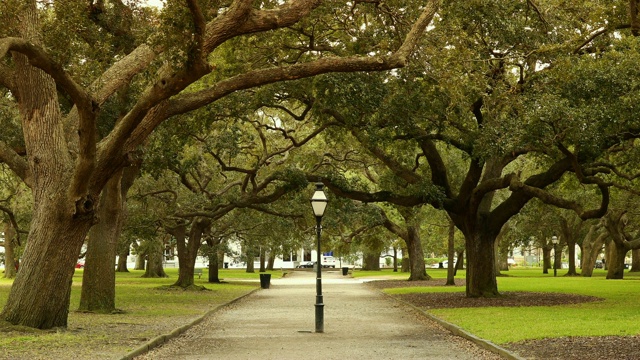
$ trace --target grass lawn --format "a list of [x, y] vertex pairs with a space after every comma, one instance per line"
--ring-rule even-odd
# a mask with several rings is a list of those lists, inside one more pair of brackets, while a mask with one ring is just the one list
[[[202, 279], [195, 278], [195, 283], [206, 287], [209, 291], [189, 291], [160, 289], [164, 285], [171, 285], [177, 280], [177, 269], [165, 269], [170, 278], [154, 279], [141, 278], [144, 271], [132, 271], [128, 273], [117, 273], [116, 288], [116, 307], [123, 312], [115, 314], [90, 314], [75, 312], [79, 304], [83, 270], [76, 270], [73, 280], [68, 328], [62, 330], [23, 332], [5, 328], [0, 339], [0, 359], [35, 359], [42, 358], [75, 359], [80, 354], [91, 354], [91, 358], [120, 358], [152, 338], [165, 334], [198, 318], [210, 310], [259, 288], [259, 273], [247, 273], [242, 269], [221, 269], [219, 274], [224, 284], [208, 284], [208, 269], [203, 269]], [[5, 306], [12, 280], [2, 279], [0, 281], [0, 306]], [[273, 277], [280, 277], [283, 273], [279, 270], [270, 272]]]
[[[558, 270], [558, 277], [553, 277], [552, 271], [548, 274], [542, 274], [542, 269], [516, 269], [503, 273], [508, 276], [498, 278], [498, 287], [500, 292], [543, 292], [566, 293], [594, 296], [605, 299], [601, 301], [585, 303], [576, 305], [519, 307], [494, 307], [443, 309], [427, 309], [429, 313], [459, 326], [473, 334], [498, 344], [513, 342], [528, 339], [536, 339], [569, 336], [591, 336], [612, 335], [619, 336], [640, 334], [640, 304], [637, 300], [640, 296], [640, 274], [625, 273], [625, 280], [605, 280], [605, 270], [595, 270], [593, 278], [573, 277], [565, 277], [566, 270]], [[390, 295], [422, 292], [465, 292], [465, 287], [409, 287], [385, 289]], [[428, 269], [428, 274], [435, 278], [446, 278], [446, 270], [436, 269]], [[367, 273], [362, 276], [374, 276], [375, 272]], [[401, 279], [402, 276], [391, 273]]]

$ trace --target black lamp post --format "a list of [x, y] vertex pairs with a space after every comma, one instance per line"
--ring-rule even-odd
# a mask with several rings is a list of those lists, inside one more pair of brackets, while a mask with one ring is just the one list
[[557, 275], [556, 261], [557, 257], [557, 249], [558, 239], [556, 235], [552, 236], [551, 240], [553, 244], [554, 250], [554, 260], [553, 265], [554, 277], [558, 276]]
[[316, 292], [315, 317], [315, 333], [322, 333], [324, 328], [323, 297], [322, 293], [321, 268], [321, 221], [327, 206], [328, 200], [323, 190], [323, 183], [316, 183], [316, 189], [311, 199], [311, 203], [316, 220], [317, 246], [317, 255], [316, 268], [317, 272], [316, 283]]

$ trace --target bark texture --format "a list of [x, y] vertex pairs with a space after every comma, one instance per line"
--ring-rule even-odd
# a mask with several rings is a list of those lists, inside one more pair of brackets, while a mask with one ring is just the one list
[[122, 224], [122, 203], [121, 172], [109, 181], [102, 193], [98, 213], [98, 224], [92, 227], [89, 234], [79, 309], [81, 311], [108, 313], [115, 311], [115, 264], [117, 246]]

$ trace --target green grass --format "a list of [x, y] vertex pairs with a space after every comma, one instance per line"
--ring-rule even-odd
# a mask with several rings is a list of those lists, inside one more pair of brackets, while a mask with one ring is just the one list
[[[501, 292], [521, 291], [566, 293], [596, 296], [604, 299], [604, 301], [549, 307], [542, 306], [530, 307], [496, 307], [449, 309], [430, 309], [428, 312], [442, 319], [457, 325], [478, 336], [498, 344], [534, 339], [568, 336], [635, 335], [640, 333], [640, 304], [636, 299], [640, 298], [640, 274], [625, 273], [625, 280], [606, 280], [604, 270], [595, 270], [593, 278], [573, 277], [564, 277], [566, 270], [558, 271], [558, 278], [551, 274], [542, 274], [541, 269], [518, 269], [507, 272], [508, 277], [498, 277], [498, 285]], [[408, 293], [465, 291], [464, 287], [408, 287], [384, 290], [390, 294], [404, 294]], [[432, 276], [442, 269], [428, 272]]]
[[[116, 273], [116, 306], [123, 313], [113, 314], [91, 314], [75, 312], [79, 303], [83, 270], [76, 270], [73, 280], [67, 330], [57, 331], [6, 331], [0, 338], [0, 346], [3, 354], [13, 359], [52, 358], [67, 359], [69, 354], [90, 354], [96, 358], [106, 358], [121, 357], [151, 338], [171, 332], [175, 328], [186, 324], [214, 308], [246, 294], [259, 287], [259, 273], [247, 273], [242, 269], [221, 269], [219, 274], [223, 284], [208, 284], [208, 269], [204, 269], [201, 279], [195, 278], [195, 283], [206, 287], [209, 291], [184, 291], [179, 289], [167, 290], [166, 286], [176, 282], [178, 269], [165, 269], [170, 278], [142, 279], [143, 271], [132, 271], [128, 273]], [[13, 280], [1, 278], [0, 283], [0, 307], [4, 306]], [[274, 278], [282, 276], [282, 270], [270, 272]]]

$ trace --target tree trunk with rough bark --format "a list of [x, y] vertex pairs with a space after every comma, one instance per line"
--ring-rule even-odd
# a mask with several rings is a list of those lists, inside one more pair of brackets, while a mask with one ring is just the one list
[[[23, 133], [28, 159], [21, 163], [23, 178], [28, 181], [33, 193], [33, 209], [30, 230], [21, 263], [0, 318], [12, 324], [43, 329], [67, 326], [72, 278], [77, 260], [89, 229], [95, 220], [94, 213], [97, 194], [90, 193], [86, 185], [87, 179], [73, 167], [74, 162], [67, 146], [55, 80], [43, 71], [32, 66], [26, 56], [13, 51], [12, 62], [15, 67], [16, 90], [19, 97]], [[39, 21], [35, 1], [24, 4], [21, 8], [21, 33], [23, 38], [35, 44], [39, 43]], [[84, 113], [86, 121], [92, 121], [91, 114]], [[77, 134], [85, 139], [91, 134]]]
[[209, 266], [208, 283], [221, 283], [219, 276], [219, 270], [222, 266], [223, 257], [221, 260], [219, 248], [220, 248], [220, 239], [207, 236], [205, 241], [209, 247], [210, 251], [208, 252]]
[[211, 225], [211, 220], [206, 218], [198, 218], [194, 219], [189, 232], [189, 237], [187, 242], [186, 235], [186, 225], [173, 228], [167, 230], [170, 234], [174, 236], [176, 240], [179, 264], [179, 273], [178, 278], [172, 286], [180, 287], [184, 289], [189, 288], [194, 286], [194, 276], [195, 262], [202, 242], [203, 234], [208, 230]]
[[163, 256], [164, 258], [163, 249], [163, 242], [161, 238], [160, 238], [149, 241], [149, 243], [146, 252], [148, 258], [146, 262], [145, 274], [141, 277], [150, 278], [164, 278], [168, 277], [163, 267]]
[[468, 265], [467, 272], [466, 293], [467, 297], [495, 297], [499, 295], [495, 273], [494, 245], [495, 237], [481, 232], [478, 232], [469, 236], [465, 234], [467, 253], [467, 259]]
[[80, 300], [79, 310], [83, 311], [103, 313], [112, 313], [115, 309], [115, 262], [118, 240], [122, 224], [122, 205], [121, 172], [109, 180], [102, 193], [98, 212], [99, 222], [90, 229], [87, 248]]
[[148, 251], [143, 251], [145, 252], [138, 252], [136, 255], [136, 260], [134, 268], [134, 270], [146, 270], [146, 265], [147, 259], [146, 261]]
[[11, 223], [5, 221], [4, 232], [5, 265], [4, 278], [12, 279], [15, 278], [17, 271], [16, 267], [17, 259], [15, 258], [14, 247], [16, 235], [16, 232]]
[[606, 232], [597, 233], [598, 226], [594, 225], [590, 227], [590, 229], [583, 242], [582, 267], [582, 277], [591, 277], [594, 269], [597, 258], [601, 251], [605, 239], [607, 235]]
[[276, 252], [272, 250], [268, 252], [270, 253], [269, 254], [267, 262], [267, 270], [272, 271], [274, 270], [274, 266], [276, 258]]
[[410, 272], [410, 267], [409, 252], [406, 246], [402, 247], [402, 252], [403, 256], [401, 260], [401, 272]]
[[607, 260], [608, 266], [606, 278], [609, 279], [624, 279], [624, 271], [625, 257], [629, 250], [626, 246], [617, 243], [613, 241], [611, 241], [608, 252], [609, 256]]
[[407, 248], [409, 253], [410, 273], [409, 281], [431, 280], [431, 277], [426, 272], [426, 267], [424, 259], [424, 254], [419, 233], [419, 225], [410, 225], [408, 228]]
[[40, 205], [35, 208], [28, 240], [21, 263], [1, 317], [10, 323], [34, 328], [47, 329], [55, 327], [66, 327], [69, 309], [72, 278], [79, 254], [92, 220], [85, 218], [77, 221], [70, 213], [66, 217], [63, 208], [58, 212], [50, 210], [57, 207], [58, 201], [49, 201], [42, 199]]
[[380, 256], [378, 253], [365, 252], [363, 255], [363, 263], [362, 270], [378, 271], [380, 270], [380, 266], [379, 262]]

